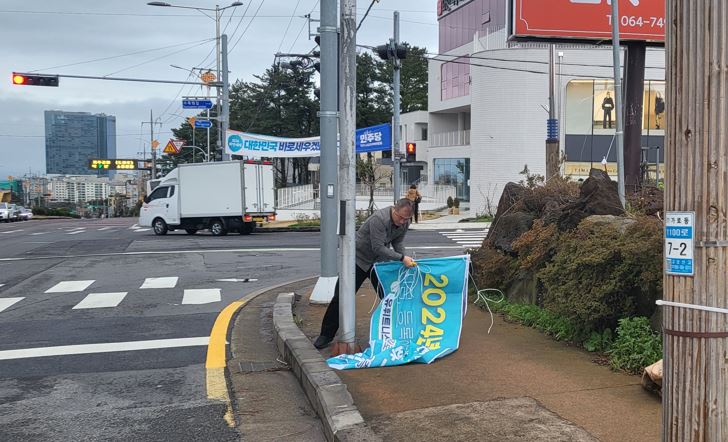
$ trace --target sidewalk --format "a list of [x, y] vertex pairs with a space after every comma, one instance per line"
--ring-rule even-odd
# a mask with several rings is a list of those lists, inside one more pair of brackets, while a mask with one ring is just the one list
[[[639, 377], [614, 372], [593, 362], [593, 355], [553, 340], [532, 329], [505, 322], [497, 316], [491, 334], [486, 334], [491, 321], [489, 314], [470, 304], [462, 333], [460, 349], [453, 354], [430, 365], [415, 364], [397, 367], [367, 369], [336, 372], [347, 387], [364, 420], [384, 441], [443, 440], [461, 441], [482, 440], [505, 441], [527, 440], [570, 441], [656, 441], [660, 439], [661, 401], [642, 389]], [[313, 340], [317, 335], [326, 306], [310, 305], [307, 300], [310, 289], [298, 293], [304, 297], [294, 305], [294, 313], [304, 334]], [[368, 281], [357, 296], [357, 336], [364, 347], [368, 336], [370, 311], [375, 295]], [[328, 350], [322, 350], [322, 356], [329, 357]]]
[[469, 229], [486, 229], [490, 227], [491, 222], [459, 222], [462, 220], [470, 217], [470, 212], [462, 212], [458, 215], [449, 215], [446, 210], [440, 213], [443, 215], [434, 219], [423, 220], [418, 223], [413, 223], [409, 226], [411, 230], [446, 230]]

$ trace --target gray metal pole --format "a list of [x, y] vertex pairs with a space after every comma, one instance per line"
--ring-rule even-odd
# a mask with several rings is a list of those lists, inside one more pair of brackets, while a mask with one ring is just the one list
[[328, 303], [333, 296], [338, 274], [337, 262], [338, 250], [337, 225], [337, 155], [338, 59], [337, 0], [321, 0], [320, 5], [321, 25], [319, 29], [321, 37], [320, 104], [320, 125], [321, 143], [320, 176], [321, 226], [321, 275], [315, 286], [310, 300], [314, 303]]
[[553, 43], [549, 45], [549, 119], [556, 119], [556, 114], [555, 87], [555, 46]]
[[[341, 255], [339, 284], [340, 308], [339, 313], [341, 330], [339, 341], [350, 346], [355, 344], [355, 326], [356, 322], [355, 305], [356, 244], [355, 237], [356, 193], [356, 160], [355, 147], [356, 111], [356, 0], [342, 0], [340, 11], [341, 45], [341, 101], [339, 125], [340, 129], [340, 160], [339, 169], [341, 218], [343, 222], [340, 234]], [[356, 351], [358, 349], [346, 348], [347, 353], [351, 350]]]
[[151, 175], [152, 173], [151, 180], [156, 179], [156, 150], [153, 145], [154, 141], [153, 128], [154, 124], [153, 115], [153, 110], [150, 110], [150, 144], [152, 160], [152, 166]]
[[222, 94], [222, 108], [221, 131], [221, 143], [222, 155], [221, 157], [223, 161], [231, 159], [230, 157], [225, 151], [226, 139], [226, 132], [229, 127], [229, 88], [228, 65], [228, 46], [227, 35], [223, 34], [221, 37], [222, 59], [222, 73], [221, 71], [223, 87]]
[[[207, 155], [206, 162], [210, 162], [210, 128], [208, 127], [206, 128], [207, 134]], [[207, 109], [207, 118], [209, 122], [210, 115], [210, 111], [211, 110]]]
[[[394, 62], [393, 95], [393, 144], [394, 150], [393, 154], [394, 168], [393, 186], [394, 188], [394, 201], [396, 202], [401, 196], [401, 167], [400, 163], [401, 155], [401, 150], [400, 111], [400, 77], [401, 61], [397, 58], [395, 50]], [[393, 40], [395, 49], [399, 44], [399, 11], [394, 11], [394, 38]]]
[[[220, 9], [218, 4], [215, 7], [216, 37], [216, 67], [217, 81], [220, 82], [222, 78], [221, 73], [221, 46], [220, 23]], [[217, 100], [216, 107], [216, 115], [218, 118], [216, 122], [216, 126], [218, 131], [217, 136], [217, 141], [224, 153], [224, 149], [222, 141], [224, 140], [224, 135], [222, 132], [222, 122], [219, 117], [222, 115], [221, 102], [221, 91], [220, 87], [216, 87], [216, 94]], [[221, 160], [225, 154], [221, 153]]]
[[618, 10], [618, 1], [612, 1], [612, 29], [613, 51], [614, 82], [615, 84], [615, 103], [616, 137], [618, 176], [618, 189], [619, 197], [623, 207], [625, 207], [625, 191], [624, 158], [623, 125], [622, 114], [623, 116], [622, 101], [621, 66], [620, 57], [620, 49], [619, 26], [620, 22]]

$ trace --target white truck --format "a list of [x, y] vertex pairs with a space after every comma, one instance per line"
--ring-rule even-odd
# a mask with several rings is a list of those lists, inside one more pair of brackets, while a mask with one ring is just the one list
[[275, 196], [273, 166], [268, 163], [248, 161], [228, 161], [205, 163], [182, 164], [162, 178], [152, 191], [144, 199], [144, 203], [140, 211], [139, 226], [151, 227], [156, 235], [165, 235], [168, 231], [183, 230], [192, 235], [200, 230], [207, 229], [215, 236], [225, 235], [229, 232], [238, 232], [244, 235], [252, 233], [258, 222], [273, 221], [276, 215], [274, 208]]

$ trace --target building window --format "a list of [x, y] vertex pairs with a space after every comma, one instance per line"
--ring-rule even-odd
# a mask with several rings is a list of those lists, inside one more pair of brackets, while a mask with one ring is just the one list
[[445, 100], [470, 95], [470, 66], [468, 57], [463, 57], [441, 64], [441, 100]]
[[426, 126], [422, 128], [421, 136], [421, 140], [427, 140], [428, 138], [428, 129]]
[[433, 163], [434, 184], [455, 186], [456, 190], [456, 196], [462, 201], [470, 201], [470, 158], [436, 158]]

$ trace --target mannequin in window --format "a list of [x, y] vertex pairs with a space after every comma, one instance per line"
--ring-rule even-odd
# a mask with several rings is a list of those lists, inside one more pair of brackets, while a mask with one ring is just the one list
[[660, 129], [661, 125], [662, 115], [665, 110], [665, 105], [664, 98], [658, 94], [655, 99], [655, 121], [656, 129]]
[[615, 106], [612, 98], [610, 92], [607, 92], [605, 97], [602, 103], [602, 108], [604, 113], [603, 120], [603, 128], [606, 129], [607, 127], [607, 120], [608, 122], [608, 126], [611, 130], [612, 126], [612, 111]]

